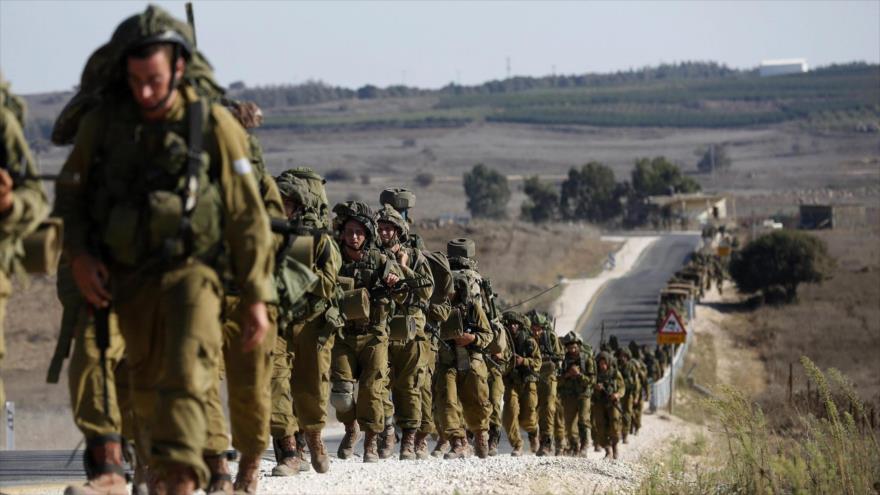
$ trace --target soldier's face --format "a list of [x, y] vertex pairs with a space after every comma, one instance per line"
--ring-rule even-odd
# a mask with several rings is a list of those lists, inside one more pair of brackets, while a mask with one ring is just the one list
[[302, 207], [297, 201], [290, 199], [284, 198], [284, 204], [285, 212], [288, 218], [288, 219], [292, 219], [301, 211]]
[[543, 333], [543, 329], [544, 328], [539, 325], [531, 325], [531, 330], [534, 335], [539, 336]]
[[390, 246], [394, 244], [397, 237], [397, 231], [396, 227], [392, 224], [388, 222], [378, 222], [378, 234], [381, 241], [383, 245]]
[[571, 355], [575, 355], [579, 354], [579, 345], [577, 344], [571, 344], [567, 346], [566, 350], [567, 354]]
[[[172, 99], [168, 97], [169, 92], [173, 90], [170, 83], [174, 75], [168, 54], [166, 50], [158, 50], [145, 58], [127, 57], [127, 77], [129, 87], [135, 100], [142, 109], [147, 112], [155, 112], [171, 105]], [[184, 69], [184, 58], [178, 58], [175, 70], [181, 77]]]
[[603, 372], [604, 372], [608, 370], [608, 364], [604, 359], [599, 361], [597, 365], [599, 370]]
[[349, 248], [355, 250], [359, 250], [363, 247], [366, 240], [366, 231], [364, 227], [361, 223], [354, 220], [348, 220], [343, 228], [342, 235], [343, 243]]

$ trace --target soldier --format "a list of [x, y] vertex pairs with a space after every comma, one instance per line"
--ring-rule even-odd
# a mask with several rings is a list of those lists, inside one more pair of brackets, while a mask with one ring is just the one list
[[631, 434], [637, 435], [641, 427], [641, 423], [644, 401], [648, 399], [650, 394], [648, 369], [642, 358], [642, 353], [640, 348], [634, 341], [630, 341], [630, 350], [632, 354], [632, 363], [636, 366], [638, 373], [638, 383], [639, 393], [635, 396], [633, 406], [633, 413], [630, 430]]
[[636, 397], [641, 394], [640, 385], [641, 381], [639, 368], [632, 360], [632, 355], [630, 350], [626, 348], [620, 348], [617, 353], [618, 370], [624, 380], [624, 387], [622, 395], [619, 402], [621, 408], [622, 418], [620, 433], [624, 444], [628, 443], [627, 439], [631, 428], [634, 414], [634, 405], [636, 402]]
[[[81, 118], [72, 151], [61, 174], [82, 178], [75, 184], [58, 184], [57, 204], [66, 224], [65, 249], [71, 254], [73, 278], [88, 303], [103, 310], [113, 304], [126, 345], [130, 365], [139, 457], [147, 459], [151, 472], [151, 491], [189, 493], [207, 484], [209, 472], [202, 458], [207, 432], [205, 409], [209, 392], [216, 377], [221, 345], [220, 313], [222, 289], [218, 273], [218, 260], [226, 245], [241, 294], [242, 351], [249, 352], [258, 347], [269, 329], [266, 302], [274, 298], [270, 282], [272, 254], [268, 221], [248, 157], [246, 133], [224, 107], [201, 99], [191, 85], [181, 82], [192, 48], [181, 33], [183, 25], [152, 5], [142, 14], [130, 17], [117, 28], [112, 39], [114, 70], [105, 98]], [[242, 457], [240, 469], [257, 471], [260, 457]], [[94, 450], [108, 460], [110, 449]]]
[[[272, 470], [273, 476], [292, 476], [309, 466], [299, 458], [304, 449], [303, 440], [307, 441], [313, 467], [319, 474], [329, 471], [329, 461], [321, 435], [326, 422], [332, 352], [336, 332], [343, 324], [336, 302], [337, 276], [342, 263], [339, 249], [327, 230], [329, 210], [322, 177], [309, 168], [301, 167], [285, 171], [276, 178], [288, 221], [287, 244], [294, 240], [289, 236], [297, 235], [312, 238], [309, 266], [305, 266], [317, 279], [301, 298], [293, 299], [291, 293], [282, 299], [279, 318], [280, 328], [273, 357], [274, 364], [271, 383], [272, 405], [270, 428], [277, 465]], [[282, 292], [290, 292], [296, 283], [288, 278], [293, 267], [300, 265], [289, 253], [281, 265]], [[297, 436], [298, 431], [303, 431], [302, 439]]]
[[563, 354], [561, 347], [553, 329], [552, 322], [546, 314], [533, 310], [527, 314], [532, 323], [531, 328], [533, 336], [538, 343], [542, 359], [542, 364], [540, 370], [540, 378], [537, 386], [538, 400], [538, 416], [540, 436], [540, 447], [536, 455], [541, 456], [549, 455], [552, 451], [552, 437], [555, 427], [557, 390], [558, 367], [562, 360]]
[[[406, 294], [402, 292], [394, 293], [390, 292], [403, 277], [403, 273], [395, 261], [374, 248], [377, 237], [373, 210], [364, 203], [352, 201], [335, 205], [334, 228], [342, 255], [342, 267], [338, 275], [353, 280], [354, 288], [369, 291], [369, 316], [362, 320], [348, 319], [332, 350], [331, 363], [331, 403], [335, 407], [338, 419], [345, 424], [345, 433], [338, 450], [338, 457], [345, 460], [351, 456], [360, 428], [366, 431], [363, 462], [378, 462], [378, 436], [385, 427], [383, 399], [388, 368], [388, 320], [395, 302], [402, 302]], [[356, 404], [354, 397], [354, 384], [358, 383], [358, 395]]]
[[[25, 109], [23, 100], [10, 94], [7, 84], [0, 78], [0, 134], [2, 138], [0, 149], [0, 365], [5, 354], [5, 340], [3, 336], [3, 324], [7, 300], [11, 294], [11, 277], [13, 273], [22, 271], [20, 255], [22, 240], [36, 229], [49, 212], [47, 200], [41, 184], [37, 176], [37, 167], [22, 131]], [[2, 379], [0, 377], [0, 404], [5, 404], [5, 396]]]
[[531, 322], [528, 317], [520, 313], [510, 311], [504, 313], [502, 320], [510, 333], [514, 357], [511, 369], [504, 377], [504, 406], [502, 416], [503, 424], [512, 448], [511, 456], [522, 456], [522, 440], [520, 434], [520, 427], [527, 432], [530, 443], [531, 452], [535, 453], [539, 450], [537, 415], [537, 386], [541, 364], [541, 356], [539, 347], [531, 332]]
[[625, 387], [623, 378], [614, 365], [614, 359], [608, 352], [602, 351], [596, 359], [597, 367], [597, 375], [592, 397], [591, 408], [593, 423], [594, 442], [597, 447], [605, 448], [605, 458], [618, 458], [618, 451], [617, 447], [621, 426], [621, 410], [619, 402]]
[[[203, 455], [212, 475], [206, 491], [210, 493], [224, 493], [251, 488], [255, 493], [259, 468], [259, 459], [269, 443], [268, 427], [271, 408], [270, 381], [272, 370], [272, 352], [277, 334], [277, 304], [268, 305], [269, 329], [263, 342], [251, 352], [243, 352], [238, 343], [242, 336], [239, 314], [241, 304], [240, 291], [230, 270], [223, 276], [224, 294], [221, 312], [223, 337], [222, 359], [219, 363], [220, 374], [209, 394], [207, 407], [208, 437]], [[255, 135], [248, 133], [248, 155], [264, 206], [271, 219], [284, 219], [284, 209], [277, 185], [266, 170], [260, 145]], [[239, 471], [233, 486], [226, 455], [230, 436], [220, 397], [220, 380], [224, 376], [227, 382], [229, 414], [233, 447], [240, 452], [243, 460], [257, 459], [257, 463], [239, 463]], [[262, 114], [254, 103], [227, 101], [227, 108], [245, 129], [254, 129], [262, 123]], [[273, 295], [273, 301], [277, 301], [277, 295]]]
[[578, 335], [572, 331], [562, 339], [562, 343], [565, 347], [565, 356], [562, 364], [558, 388], [562, 404], [564, 429], [572, 455], [586, 456], [591, 422], [590, 404], [592, 392], [596, 377], [595, 364], [590, 346], [584, 344]]
[[[410, 288], [403, 303], [397, 306], [391, 320], [389, 336], [390, 379], [386, 397], [390, 394], [393, 399], [393, 408], [385, 407], [386, 425], [392, 417], [403, 432], [400, 450], [400, 460], [416, 460], [415, 449], [416, 431], [422, 424], [421, 384], [427, 379], [423, 376], [425, 369], [420, 367], [418, 363], [424, 363], [423, 355], [429, 353], [429, 344], [425, 331], [425, 312], [433, 290], [432, 274], [427, 260], [420, 250], [403, 245], [401, 241], [407, 238], [408, 224], [399, 213], [387, 204], [378, 214], [377, 219], [379, 237], [385, 254], [396, 259]], [[393, 425], [392, 430], [385, 435], [389, 440], [394, 437]], [[380, 448], [380, 459], [384, 455]]]
[[486, 347], [491, 343], [493, 336], [489, 321], [483, 308], [479, 290], [480, 279], [476, 262], [473, 258], [475, 251], [474, 241], [467, 239], [457, 239], [447, 243], [447, 251], [454, 278], [454, 294], [449, 301], [457, 314], [449, 318], [456, 323], [460, 323], [460, 327], [443, 336], [447, 342], [440, 349], [437, 371], [437, 389], [444, 433], [451, 443], [451, 450], [444, 455], [444, 459], [455, 459], [467, 456], [468, 446], [464, 425], [474, 436], [475, 450], [478, 457], [485, 459], [488, 455], [488, 431], [491, 408], [488, 395], [488, 372], [483, 354]]

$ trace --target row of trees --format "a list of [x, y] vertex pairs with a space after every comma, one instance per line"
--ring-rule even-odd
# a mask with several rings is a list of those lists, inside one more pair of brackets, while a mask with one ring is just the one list
[[[527, 198], [521, 207], [521, 218], [535, 223], [559, 220], [607, 223], [616, 221], [629, 226], [640, 225], [646, 221], [645, 200], [650, 196], [698, 192], [701, 186], [692, 179], [682, 174], [680, 167], [661, 156], [653, 158], [641, 158], [636, 161], [629, 181], [618, 182], [611, 168], [599, 162], [590, 162], [579, 168], [574, 167], [569, 170], [568, 177], [558, 185], [542, 181], [537, 175], [527, 178], [522, 185]], [[506, 176], [479, 163], [471, 171], [464, 174], [464, 188], [468, 199], [467, 207], [474, 218], [505, 218], [511, 194]]]

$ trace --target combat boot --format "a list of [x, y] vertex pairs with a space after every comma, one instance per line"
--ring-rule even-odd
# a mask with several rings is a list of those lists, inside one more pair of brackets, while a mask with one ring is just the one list
[[564, 455], [565, 451], [565, 450], [563, 446], [563, 442], [559, 440], [555, 440], [555, 447], [554, 456], [560, 456]]
[[540, 447], [536, 453], [536, 456], [549, 456], [552, 451], [552, 440], [548, 437], [542, 437], [540, 443]]
[[340, 443], [337, 454], [338, 458], [343, 459], [347, 459], [353, 456], [354, 447], [358, 440], [360, 431], [357, 421], [353, 421], [345, 424], [345, 434]]
[[166, 467], [163, 477], [157, 476], [151, 480], [150, 494], [158, 495], [190, 495], [197, 489], [197, 477], [192, 467], [182, 464], [175, 463]]
[[415, 443], [416, 433], [415, 429], [405, 429], [402, 437], [399, 458], [401, 460], [416, 460], [415, 447]]
[[84, 462], [88, 480], [84, 486], [69, 486], [64, 490], [64, 495], [127, 495], [128, 492], [124, 475], [122, 445], [119, 436], [112, 436], [100, 437], [89, 441], [89, 445], [84, 455]]
[[229, 468], [227, 456], [223, 453], [215, 455], [204, 455], [203, 458], [209, 469], [210, 477], [208, 485], [205, 489], [206, 495], [233, 495], [233, 488], [232, 477]]
[[321, 437], [321, 430], [305, 432], [306, 439], [311, 459], [311, 464], [317, 473], [325, 473], [329, 470], [330, 464], [326, 449]]
[[618, 459], [618, 446], [617, 442], [613, 442], [612, 445], [612, 456], [614, 460]]
[[488, 433], [486, 430], [480, 430], [474, 433], [474, 446], [475, 452], [478, 458], [483, 459], [487, 458], [489, 456]]
[[580, 457], [587, 457], [588, 451], [589, 434], [583, 431], [580, 435], [580, 444], [579, 449], [576, 455]]
[[273, 446], [277, 465], [271, 471], [272, 476], [286, 477], [298, 475], [300, 471], [301, 460], [297, 452], [297, 443], [295, 437], [291, 435], [279, 439], [273, 438]]
[[242, 455], [239, 464], [234, 486], [235, 494], [244, 494], [251, 495], [257, 493], [258, 484], [260, 469], [260, 463], [261, 457], [258, 453], [257, 455]]
[[415, 449], [415, 455], [418, 460], [426, 460], [429, 456], [427, 440], [429, 434], [420, 431], [416, 433], [414, 449]]
[[627, 444], [628, 442], [627, 438], [628, 436], [627, 432], [625, 430], [622, 434], [622, 442], [623, 444]]
[[368, 463], [373, 463], [378, 462], [379, 458], [378, 449], [378, 440], [379, 434], [368, 429], [365, 433], [364, 447], [363, 462]]
[[396, 444], [396, 432], [393, 424], [386, 424], [385, 429], [379, 435], [379, 445], [378, 454], [380, 459], [388, 459], [393, 453], [394, 448]]
[[500, 439], [500, 431], [497, 426], [491, 426], [489, 430], [488, 439], [488, 456], [496, 456], [498, 453], [498, 446]]
[[297, 455], [299, 456], [300, 460], [299, 466], [300, 472], [306, 472], [310, 470], [310, 463], [306, 456], [306, 446], [307, 444], [305, 434], [301, 431], [297, 431], [294, 435], [296, 439], [297, 445]]
[[522, 456], [523, 451], [521, 445], [514, 447], [510, 455], [513, 457], [518, 457]]
[[468, 448], [465, 437], [454, 437], [451, 441], [451, 449], [444, 454], [443, 458], [447, 460], [464, 458], [468, 456]]
[[604, 458], [607, 459], [611, 458], [612, 455], [611, 448], [607, 446], [605, 448], [604, 446], [605, 454]]
[[539, 445], [539, 439], [536, 433], [529, 432], [528, 435], [530, 451], [536, 455], [539, 450], [540, 446]]
[[449, 440], [442, 434], [438, 439], [434, 449], [431, 454], [434, 457], [442, 457], [451, 450], [451, 444]]

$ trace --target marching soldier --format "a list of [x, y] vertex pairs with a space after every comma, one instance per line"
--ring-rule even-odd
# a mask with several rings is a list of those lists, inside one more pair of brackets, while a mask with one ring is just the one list
[[592, 349], [585, 345], [577, 334], [571, 332], [561, 339], [566, 351], [561, 370], [559, 385], [559, 391], [562, 403], [564, 429], [572, 455], [586, 456], [590, 430], [591, 414], [590, 410], [592, 390], [596, 380], [595, 364], [592, 354]]
[[619, 402], [624, 393], [625, 385], [623, 378], [616, 368], [613, 358], [610, 353], [603, 351], [596, 357], [597, 374], [592, 396], [591, 407], [593, 425], [594, 441], [596, 448], [604, 448], [607, 457], [617, 459], [618, 455], [617, 445], [621, 429], [622, 413]]
[[515, 457], [522, 455], [522, 440], [520, 434], [520, 428], [527, 432], [532, 454], [539, 450], [537, 410], [538, 401], [537, 386], [541, 364], [540, 347], [531, 332], [531, 322], [528, 317], [520, 313], [510, 311], [504, 313], [502, 321], [510, 332], [514, 354], [512, 368], [504, 377], [504, 406], [502, 416], [503, 424], [513, 451], [511, 455]]
[[536, 455], [541, 456], [551, 455], [552, 449], [552, 437], [555, 429], [557, 390], [558, 367], [563, 355], [561, 347], [552, 327], [552, 322], [546, 314], [533, 310], [527, 314], [532, 323], [531, 328], [533, 336], [538, 343], [542, 359], [537, 388], [538, 398], [538, 416], [540, 436], [540, 447]]

